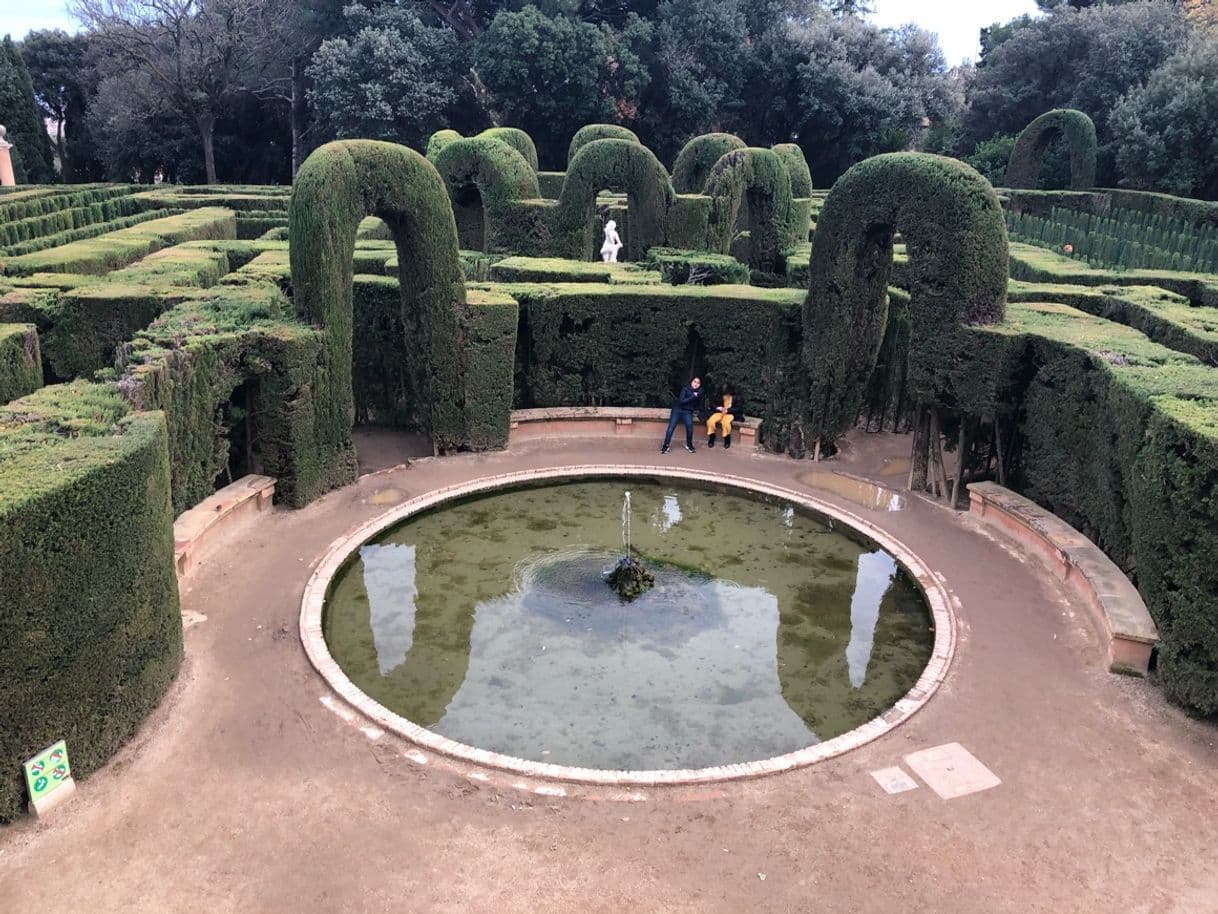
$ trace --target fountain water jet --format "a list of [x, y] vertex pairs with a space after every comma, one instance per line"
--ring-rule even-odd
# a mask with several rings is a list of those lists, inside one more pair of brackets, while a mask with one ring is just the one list
[[654, 575], [633, 555], [630, 541], [631, 501], [630, 491], [626, 490], [624, 494], [622, 517], [623, 556], [606, 576], [606, 580], [611, 589], [624, 601], [632, 601], [644, 592], [654, 587], [655, 581]]

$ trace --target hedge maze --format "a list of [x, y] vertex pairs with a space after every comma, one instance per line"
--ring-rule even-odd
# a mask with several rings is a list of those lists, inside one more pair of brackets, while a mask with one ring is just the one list
[[[993, 478], [1030, 496], [1092, 537], [1135, 580], [1159, 626], [1158, 676], [1170, 697], [1202, 715], [1218, 710], [1218, 276], [1210, 274], [1215, 205], [1123, 191], [996, 193], [976, 172], [957, 161], [904, 152], [860, 162], [828, 194], [812, 190], [804, 160], [791, 147], [753, 148], [721, 135], [691, 141], [671, 175], [637, 139], [595, 124], [576, 137], [567, 173], [539, 173], [521, 131], [435, 135], [425, 156], [392, 144], [351, 140], [321, 147], [303, 165], [294, 188], [19, 187], [0, 196], [0, 660], [0, 820], [21, 812], [20, 760], [66, 735], [80, 776], [98, 767], [131, 735], [174, 678], [182, 649], [171, 532], [174, 517], [247, 472], [275, 476], [280, 503], [298, 507], [355, 478], [352, 430], [357, 422], [409, 426], [429, 434], [438, 452], [505, 447], [512, 408], [585, 404], [665, 406], [691, 370], [739, 389], [768, 449], [798, 457], [827, 455], [855, 425], [914, 432], [910, 486], [958, 503], [969, 479]], [[600, 219], [620, 214], [630, 262], [597, 263]], [[1091, 254], [1093, 233], [1142, 246], [1143, 261]], [[1031, 221], [1069, 228], [1073, 257]], [[949, 480], [943, 451], [961, 455]]]
[[1010, 154], [1005, 179], [1011, 188], [1036, 188], [1039, 180], [1042, 162], [1046, 151], [1055, 139], [1064, 138], [1069, 148], [1071, 178], [1070, 189], [1083, 190], [1094, 187], [1097, 164], [1097, 137], [1094, 123], [1088, 115], [1075, 109], [1054, 109], [1035, 118], [1018, 136]]

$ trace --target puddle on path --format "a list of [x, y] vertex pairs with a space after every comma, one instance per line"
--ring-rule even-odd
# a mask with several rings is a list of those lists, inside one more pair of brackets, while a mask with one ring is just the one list
[[825, 490], [872, 510], [899, 511], [905, 506], [901, 495], [881, 486], [826, 470], [810, 470], [800, 474], [797, 478], [810, 487]]

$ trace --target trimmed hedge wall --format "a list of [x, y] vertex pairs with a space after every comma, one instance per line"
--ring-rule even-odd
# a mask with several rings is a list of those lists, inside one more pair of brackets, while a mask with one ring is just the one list
[[724, 133], [712, 133], [695, 137], [687, 142], [681, 150], [674, 164], [672, 175], [672, 182], [677, 193], [686, 194], [702, 194], [713, 167], [726, 154], [735, 150], [746, 148], [747, 144], [735, 135]]
[[957, 371], [957, 361], [966, 344], [963, 325], [999, 322], [1004, 315], [1008, 270], [1008, 244], [1002, 210], [991, 186], [977, 171], [959, 161], [921, 153], [895, 153], [873, 157], [851, 168], [837, 181], [821, 212], [811, 252], [811, 283], [804, 308], [805, 358], [809, 379], [805, 439], [832, 441], [853, 427], [888, 324], [888, 290], [894, 234], [899, 230], [910, 252], [909, 279], [910, 302], [909, 383], [915, 403], [965, 407], [976, 394], [972, 378]]
[[619, 125], [609, 124], [591, 124], [580, 128], [574, 135], [569, 145], [567, 160], [568, 166], [579, 150], [588, 143], [602, 139], [621, 139], [636, 143], [640, 143], [639, 137], [633, 131]]
[[23, 188], [0, 197], [0, 223], [9, 223], [57, 212], [91, 205], [130, 195], [139, 185], [122, 185], [95, 184], [91, 185], [71, 185], [36, 188]]
[[26, 800], [20, 763], [59, 738], [67, 739], [76, 778], [84, 778], [103, 765], [134, 732], [162, 697], [176, 673], [182, 653], [164, 417], [160, 413], [128, 414], [128, 408], [113, 386], [82, 383], [46, 388], [0, 409], [0, 595], [0, 788], [0, 822], [20, 816]]
[[729, 255], [700, 251], [688, 251], [669, 248], [653, 248], [648, 252], [647, 261], [648, 266], [659, 271], [664, 282], [674, 285], [698, 285], [749, 284], [749, 268]]
[[776, 404], [795, 394], [784, 371], [793, 359], [798, 362], [798, 322], [803, 293], [796, 290], [765, 290], [742, 286], [621, 286], [587, 283], [543, 285], [507, 284], [492, 288], [512, 295], [520, 304], [520, 331], [516, 354], [517, 407], [584, 405], [668, 406], [693, 367], [711, 385], [728, 382], [738, 385], [748, 414], [769, 417]]
[[468, 226], [471, 220], [482, 219], [481, 245], [468, 227], [459, 238], [466, 249], [476, 246], [490, 253], [517, 253], [530, 236], [548, 238], [548, 231], [537, 224], [540, 220], [527, 218], [540, 211], [523, 209], [520, 200], [536, 200], [540, 195], [536, 173], [516, 150], [500, 141], [485, 137], [450, 141], [434, 156], [432, 163], [443, 178], [456, 220]]
[[799, 199], [810, 198], [813, 190], [813, 184], [806, 158], [801, 148], [796, 143], [785, 143], [772, 146], [772, 150], [779, 156], [786, 168], [790, 180], [792, 197]]
[[396, 238], [404, 323], [410, 339], [418, 339], [418, 360], [410, 366], [424, 411], [419, 418], [440, 453], [470, 444], [464, 416], [467, 399], [462, 347], [469, 328], [463, 275], [458, 255], [456, 228], [442, 178], [426, 159], [405, 147], [373, 141], [344, 141], [325, 145], [308, 157], [297, 176], [292, 196], [290, 253], [294, 301], [298, 314], [326, 330], [329, 380], [314, 392], [318, 442], [333, 457], [315, 487], [302, 480], [303, 488], [316, 492], [350, 480], [354, 471], [351, 431], [354, 408], [352, 385], [352, 262], [358, 225], [364, 216], [374, 214], [386, 222]]
[[1082, 190], [1095, 186], [1097, 142], [1095, 125], [1089, 115], [1074, 109], [1054, 109], [1035, 118], [1020, 134], [1012, 148], [1005, 176], [1005, 183], [1012, 188], [1036, 188], [1045, 151], [1056, 138], [1064, 136], [1070, 147], [1071, 189]]
[[630, 263], [605, 263], [601, 261], [592, 262], [553, 258], [508, 257], [489, 265], [487, 279], [498, 282], [590, 282], [614, 284], [654, 285], [661, 281], [658, 273], [648, 271], [639, 265]]
[[1024, 442], [1014, 486], [1082, 531], [1133, 577], [1159, 628], [1158, 675], [1169, 697], [1201, 714], [1218, 714], [1218, 499], [1218, 371], [1150, 341], [1136, 331], [1060, 304], [1012, 304], [1004, 323], [971, 329], [973, 358], [985, 360], [1006, 390], [1006, 401], [1017, 405], [1018, 438]]
[[43, 371], [36, 328], [30, 324], [10, 324], [0, 323], [0, 406], [34, 392], [43, 385]]

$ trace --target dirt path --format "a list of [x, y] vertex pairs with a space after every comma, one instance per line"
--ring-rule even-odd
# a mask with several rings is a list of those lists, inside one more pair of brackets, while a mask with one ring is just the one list
[[[899, 513], [874, 512], [800, 481], [810, 465], [736, 451], [665, 457], [807, 490], [868, 517], [916, 548], [960, 600], [958, 652], [945, 686], [910, 722], [860, 750], [800, 772], [717, 787], [641, 791], [639, 802], [610, 801], [602, 794], [552, 797], [513, 787], [510, 778], [428, 755], [423, 765], [406, 756], [412, 748], [345, 718], [302, 652], [296, 630], [300, 599], [313, 563], [335, 537], [404, 498], [479, 472], [606, 461], [655, 463], [659, 456], [641, 444], [588, 441], [517, 448], [509, 453], [430, 460], [367, 478], [299, 512], [280, 511], [231, 537], [224, 552], [204, 560], [184, 587], [183, 611], [207, 616], [186, 631], [186, 661], [171, 694], [133, 742], [56, 816], [0, 829], [0, 910], [118, 912], [631, 912], [637, 911], [1064, 912], [1218, 912], [1218, 728], [1187, 720], [1144, 681], [1109, 675], [1085, 618], [1038, 569], [979, 533], [970, 520], [916, 499]], [[893, 797], [882, 792], [867, 772], [900, 763], [906, 752], [959, 741], [1003, 780], [996, 789], [945, 801], [925, 786]], [[875, 439], [835, 466], [881, 472]]]

